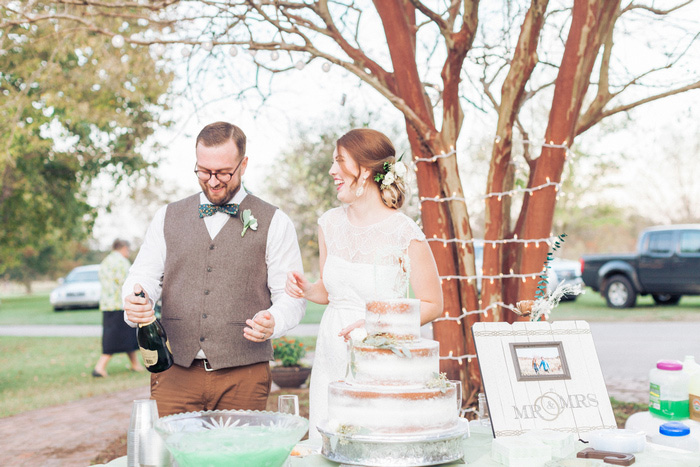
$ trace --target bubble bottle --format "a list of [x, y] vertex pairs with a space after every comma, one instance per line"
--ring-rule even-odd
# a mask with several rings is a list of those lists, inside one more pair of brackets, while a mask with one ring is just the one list
[[649, 410], [651, 414], [670, 420], [679, 420], [689, 418], [688, 390], [689, 386], [689, 375], [683, 371], [683, 366], [679, 361], [661, 360], [657, 364], [650, 372], [649, 378], [650, 382]]

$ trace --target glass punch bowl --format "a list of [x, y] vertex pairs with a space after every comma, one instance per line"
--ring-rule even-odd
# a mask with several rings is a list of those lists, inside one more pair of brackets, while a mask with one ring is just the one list
[[274, 412], [235, 410], [215, 410], [183, 413], [160, 418], [156, 423], [155, 428], [164, 441], [166, 446], [180, 467], [211, 467], [226, 466], [249, 467], [273, 467], [282, 466], [293, 448], [301, 439], [308, 430], [308, 420], [299, 416]]

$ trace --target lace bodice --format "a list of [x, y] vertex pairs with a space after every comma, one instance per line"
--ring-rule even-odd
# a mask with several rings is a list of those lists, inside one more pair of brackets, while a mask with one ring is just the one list
[[[371, 298], [388, 298], [406, 296], [410, 271], [407, 252], [410, 242], [414, 240], [425, 240], [424, 234], [414, 221], [398, 211], [378, 222], [365, 227], [358, 227], [350, 223], [344, 206], [328, 210], [318, 221], [323, 231], [327, 250], [327, 262], [342, 269], [360, 272], [361, 277], [345, 277], [345, 285], [355, 284], [356, 295], [365, 300]], [[328, 277], [324, 272], [324, 282], [332, 300], [334, 294], [332, 277]], [[347, 290], [342, 293], [347, 300]], [[329, 270], [328, 263], [324, 270]]]
[[318, 222], [323, 230], [328, 254], [333, 255], [352, 263], [362, 263], [374, 265], [396, 265], [398, 251], [405, 253], [412, 239], [425, 240], [425, 236], [416, 223], [404, 214], [398, 211], [378, 222], [364, 227], [353, 226], [348, 219], [345, 207], [338, 207], [328, 211], [319, 218]]

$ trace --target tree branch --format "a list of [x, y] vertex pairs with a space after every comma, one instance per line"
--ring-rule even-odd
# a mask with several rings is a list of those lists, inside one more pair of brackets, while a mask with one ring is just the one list
[[587, 115], [587, 118], [581, 120], [576, 128], [576, 135], [579, 135], [587, 130], [605, 118], [618, 113], [628, 111], [645, 104], [668, 97], [686, 92], [691, 90], [700, 89], [700, 80], [686, 86], [655, 95], [646, 97], [646, 98], [615, 107], [605, 111], [601, 111], [594, 115]]

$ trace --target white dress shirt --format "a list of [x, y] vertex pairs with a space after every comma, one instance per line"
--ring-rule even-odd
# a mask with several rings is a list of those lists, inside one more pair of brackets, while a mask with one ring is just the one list
[[[281, 337], [298, 324], [305, 314], [305, 300], [292, 298], [284, 291], [288, 271], [303, 271], [303, 266], [295, 229], [291, 220], [285, 213], [277, 208], [272, 218], [268, 232], [266, 248], [267, 284], [271, 294], [272, 305], [269, 309], [275, 321], [274, 333], [271, 338]], [[122, 299], [134, 292], [134, 284], [140, 284], [154, 304], [161, 296], [160, 280], [164, 271], [166, 256], [166, 246], [164, 234], [164, 222], [167, 209], [167, 205], [157, 211], [148, 229], [142, 246], [131, 268], [122, 289]], [[217, 212], [211, 216], [204, 217], [204, 221], [210, 236], [213, 240], [226, 223], [232, 220], [229, 214]], [[239, 189], [230, 202], [240, 204], [247, 195], [244, 189]], [[200, 204], [211, 204], [204, 194], [200, 193]], [[132, 328], [137, 326], [128, 320], [125, 312], [124, 319]], [[205, 358], [201, 348], [196, 358]]]

